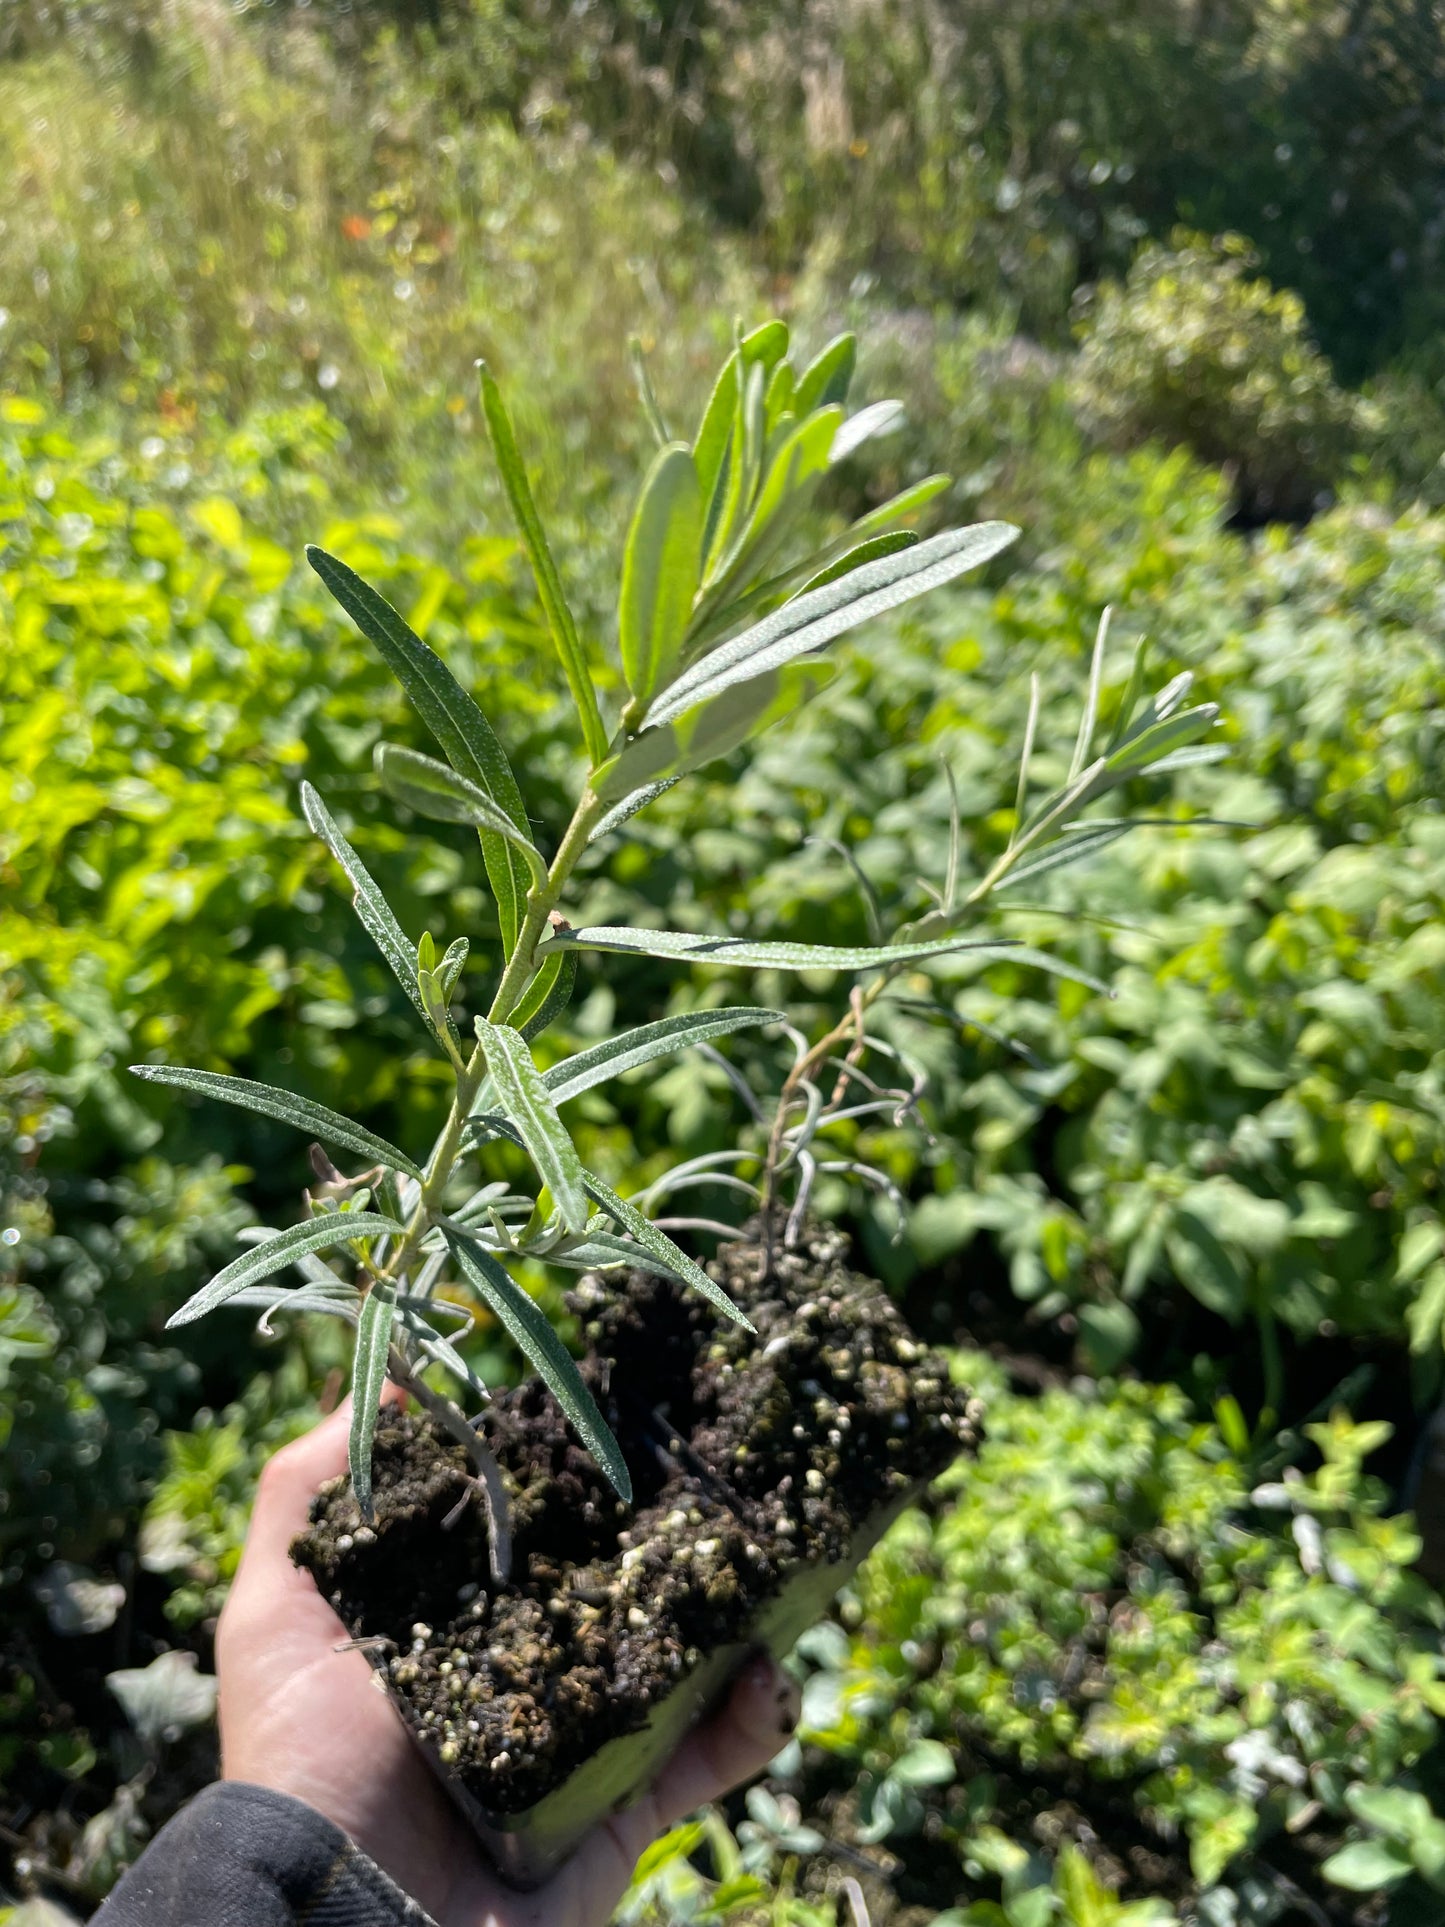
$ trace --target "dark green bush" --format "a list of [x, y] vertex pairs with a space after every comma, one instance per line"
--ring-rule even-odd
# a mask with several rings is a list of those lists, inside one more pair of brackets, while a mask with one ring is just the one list
[[1179, 232], [1167, 248], [1151, 244], [1142, 249], [1123, 284], [1106, 282], [1089, 301], [1075, 380], [1085, 419], [1106, 439], [1122, 445], [1152, 437], [1183, 446], [1233, 476], [1240, 514], [1249, 522], [1308, 519], [1343, 475], [1350, 455], [1362, 440], [1364, 406], [1337, 386], [1331, 368], [1309, 339], [1302, 302], [1257, 276], [1258, 258], [1240, 237], [1227, 235], [1217, 242]]

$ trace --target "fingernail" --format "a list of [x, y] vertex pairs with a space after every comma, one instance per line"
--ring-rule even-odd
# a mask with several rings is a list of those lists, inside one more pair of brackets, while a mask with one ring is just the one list
[[762, 1653], [749, 1662], [745, 1674], [745, 1683], [748, 1690], [760, 1696], [768, 1692], [778, 1678], [778, 1670], [770, 1655]]

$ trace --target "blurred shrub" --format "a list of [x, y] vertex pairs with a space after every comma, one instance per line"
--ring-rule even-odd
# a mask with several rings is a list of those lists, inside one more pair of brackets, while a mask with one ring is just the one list
[[1249, 524], [1274, 519], [1306, 520], [1338, 480], [1361, 434], [1363, 405], [1337, 387], [1331, 369], [1309, 339], [1302, 302], [1253, 274], [1259, 259], [1238, 235], [1215, 241], [1178, 232], [1168, 248], [1151, 244], [1142, 249], [1123, 284], [1106, 282], [1089, 302], [1075, 379], [1085, 418], [1098, 433], [1119, 444], [1152, 437], [1186, 447], [1233, 477], [1240, 514]]

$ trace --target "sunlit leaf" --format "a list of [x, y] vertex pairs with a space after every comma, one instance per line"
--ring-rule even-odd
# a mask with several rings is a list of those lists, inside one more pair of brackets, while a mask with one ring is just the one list
[[569, 1134], [558, 1115], [554, 1099], [536, 1066], [526, 1042], [514, 1028], [476, 1019], [476, 1032], [486, 1057], [486, 1067], [502, 1111], [514, 1123], [541, 1178], [551, 1192], [567, 1230], [577, 1235], [585, 1230], [588, 1217], [581, 1164]]
[[419, 988], [417, 953], [376, 884], [310, 784], [303, 781], [301, 788], [302, 807], [309, 825], [327, 845], [352, 885], [354, 909], [420, 1016], [445, 1049], [445, 1034], [438, 1031]]
[[471, 1237], [453, 1228], [446, 1228], [446, 1240], [464, 1276], [496, 1316], [541, 1377], [623, 1502], [632, 1503], [631, 1479], [617, 1443], [571, 1357], [540, 1308], [510, 1276], [496, 1258]]
[[372, 1449], [387, 1370], [391, 1330], [396, 1310], [395, 1287], [378, 1281], [367, 1295], [359, 1313], [352, 1377], [352, 1407], [348, 1446], [348, 1457], [354, 1495], [363, 1519], [370, 1523], [374, 1515], [372, 1500]]
[[[481, 710], [443, 662], [384, 599], [347, 566], [314, 545], [305, 551], [312, 567], [379, 652], [455, 770], [483, 788], [525, 834], [527, 819], [519, 787], [504, 751]], [[484, 833], [481, 843], [489, 880], [496, 899], [504, 942], [514, 943], [527, 886], [520, 857], [502, 841]]]
[[879, 969], [956, 952], [1012, 954], [1021, 947], [1006, 939], [985, 939], [950, 936], [909, 944], [888, 946], [838, 947], [715, 936], [699, 933], [631, 929], [624, 927], [592, 927], [557, 932], [545, 950], [561, 947], [588, 949], [709, 964], [762, 968], [856, 970]]
[[797, 381], [794, 406], [801, 417], [817, 408], [845, 402], [856, 363], [857, 339], [853, 333], [843, 333], [831, 340], [807, 367]]
[[859, 624], [896, 607], [979, 566], [1008, 546], [1019, 533], [1012, 525], [994, 521], [940, 534], [902, 553], [873, 562], [808, 595], [798, 597], [739, 636], [720, 645], [686, 670], [668, 690], [648, 720], [663, 725], [736, 683], [747, 680], [817, 648]]
[[519, 849], [533, 881], [544, 886], [547, 880], [547, 863], [529, 837], [483, 789], [438, 760], [399, 745], [379, 743], [373, 756], [379, 780], [387, 794], [419, 814], [438, 820], [467, 824], [502, 837]]
[[663, 1056], [747, 1028], [784, 1020], [782, 1012], [752, 1007], [729, 1007], [715, 1010], [694, 1012], [657, 1021], [625, 1032], [556, 1065], [544, 1073], [543, 1079], [555, 1104], [561, 1104], [606, 1081]]
[[668, 680], [677, 661], [701, 574], [702, 498], [692, 452], [683, 444], [673, 443], [660, 452], [649, 471], [631, 523], [624, 552], [619, 609], [619, 638], [624, 676], [635, 699], [644, 702]]
[[244, 1288], [283, 1269], [304, 1253], [312, 1253], [385, 1234], [401, 1235], [405, 1229], [398, 1221], [375, 1214], [342, 1212], [327, 1215], [290, 1227], [254, 1246], [230, 1263], [167, 1320], [167, 1330], [194, 1321], [220, 1306]]
[[589, 1196], [641, 1246], [666, 1267], [669, 1273], [699, 1292], [721, 1312], [748, 1330], [754, 1329], [750, 1321], [719, 1286], [661, 1230], [628, 1201], [623, 1199], [593, 1174], [584, 1173], [584, 1183]]
[[590, 672], [534, 502], [505, 402], [490, 371], [483, 362], [479, 367], [482, 404], [496, 461], [537, 583], [539, 594], [581, 721], [589, 760], [595, 765], [605, 754], [607, 740]]
[[215, 1098], [292, 1125], [329, 1144], [354, 1151], [371, 1162], [387, 1165], [420, 1180], [422, 1173], [418, 1166], [396, 1147], [335, 1112], [297, 1094], [251, 1080], [193, 1069], [145, 1064], [131, 1066], [132, 1073], [148, 1081]]

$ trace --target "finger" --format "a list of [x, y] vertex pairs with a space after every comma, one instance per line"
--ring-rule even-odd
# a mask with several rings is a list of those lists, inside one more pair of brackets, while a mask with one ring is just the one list
[[[242, 1591], [258, 1580], [273, 1587], [281, 1577], [295, 1572], [288, 1555], [291, 1542], [309, 1523], [311, 1502], [322, 1485], [346, 1471], [352, 1402], [349, 1397], [309, 1432], [276, 1452], [262, 1470], [234, 1591]], [[383, 1404], [404, 1403], [404, 1395], [388, 1383], [383, 1394]]]
[[[762, 1772], [787, 1741], [796, 1727], [800, 1706], [799, 1689], [775, 1661], [764, 1653], [746, 1663], [724, 1708], [687, 1737], [672, 1756], [649, 1797], [636, 1808], [615, 1817], [614, 1825], [635, 1858], [660, 1831]], [[640, 1836], [634, 1845], [629, 1831], [634, 1825]]]

